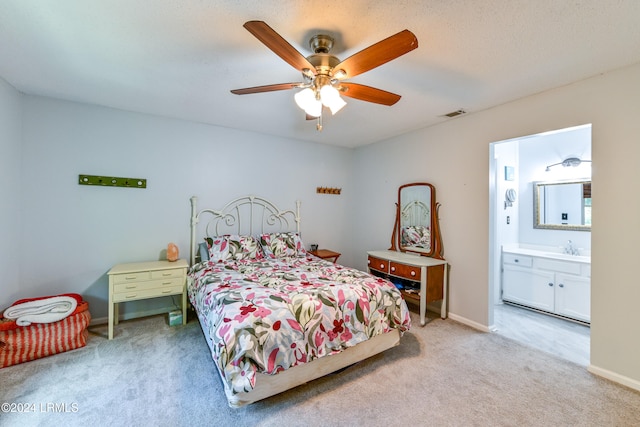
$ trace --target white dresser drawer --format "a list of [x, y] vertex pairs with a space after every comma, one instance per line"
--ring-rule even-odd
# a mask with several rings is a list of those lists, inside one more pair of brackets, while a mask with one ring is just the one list
[[151, 279], [151, 274], [148, 270], [143, 272], [135, 272], [123, 274], [118, 274], [112, 276], [114, 284], [124, 283], [137, 282], [143, 281]]
[[113, 303], [142, 299], [159, 297], [169, 295], [182, 294], [184, 290], [184, 285], [173, 286], [164, 288], [160, 288], [139, 290], [133, 290], [126, 292], [118, 293], [114, 293], [113, 298]]
[[134, 283], [120, 283], [114, 284], [114, 294], [125, 292], [130, 292], [135, 290], [139, 290], [158, 289], [179, 286], [183, 283], [183, 277], [177, 277], [172, 279], [171, 278], [163, 280], [152, 280]]
[[183, 277], [183, 271], [180, 269], [170, 269], [172, 270], [167, 270], [151, 271], [151, 279], [164, 279], [178, 277], [180, 278]]
[[508, 253], [503, 253], [503, 262], [506, 264], [518, 265], [524, 267], [532, 267], [533, 263], [533, 259], [531, 257], [520, 255]]

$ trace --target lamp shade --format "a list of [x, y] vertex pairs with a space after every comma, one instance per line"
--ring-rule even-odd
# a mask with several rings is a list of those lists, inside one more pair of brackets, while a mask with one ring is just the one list
[[340, 96], [338, 90], [334, 87], [330, 85], [324, 85], [320, 90], [320, 95], [322, 102], [322, 104], [326, 106], [331, 110], [332, 114], [336, 113], [347, 104]]
[[306, 88], [301, 91], [295, 94], [294, 98], [298, 106], [306, 112], [309, 116], [316, 117], [320, 117], [322, 110], [322, 103], [317, 99], [313, 90], [309, 88]]
[[305, 110], [311, 103], [315, 101], [315, 95], [313, 90], [309, 88], [306, 88], [301, 91], [295, 94], [294, 98], [297, 104], [301, 109]]

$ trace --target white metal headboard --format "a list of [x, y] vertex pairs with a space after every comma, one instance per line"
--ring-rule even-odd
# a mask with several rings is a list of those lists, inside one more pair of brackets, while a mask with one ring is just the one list
[[416, 200], [406, 204], [403, 208], [401, 213], [402, 217], [402, 226], [413, 226], [424, 225], [428, 226], [430, 223], [430, 209], [425, 203], [421, 201]]
[[[281, 210], [268, 200], [257, 196], [249, 195], [231, 201], [219, 210], [207, 209], [197, 210], [197, 196], [191, 196], [191, 245], [190, 262], [192, 266], [195, 262], [198, 241], [205, 237], [209, 237], [227, 234], [252, 235], [273, 232], [300, 232], [300, 201], [296, 201], [295, 210]], [[198, 235], [198, 224], [202, 218], [207, 218], [202, 234]]]

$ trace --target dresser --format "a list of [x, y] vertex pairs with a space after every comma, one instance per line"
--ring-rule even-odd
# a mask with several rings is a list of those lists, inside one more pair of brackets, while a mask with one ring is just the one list
[[182, 314], [183, 324], [186, 324], [187, 316], [187, 303], [186, 276], [188, 265], [186, 261], [181, 259], [174, 262], [164, 261], [157, 261], [117, 264], [108, 272], [109, 280], [109, 315], [108, 338], [112, 340], [114, 326], [118, 321], [118, 304], [122, 302], [147, 299], [173, 295], [182, 295]]
[[448, 270], [447, 261], [440, 259], [426, 257], [402, 252], [386, 250], [388, 251], [368, 251], [368, 269], [373, 274], [387, 278], [393, 282], [404, 282], [410, 284], [414, 284], [419, 292], [412, 292], [405, 289], [400, 289], [406, 301], [419, 304], [420, 322], [423, 327], [426, 323], [426, 305], [434, 301], [442, 300], [441, 307], [441, 318], [445, 319], [447, 315], [447, 296]]

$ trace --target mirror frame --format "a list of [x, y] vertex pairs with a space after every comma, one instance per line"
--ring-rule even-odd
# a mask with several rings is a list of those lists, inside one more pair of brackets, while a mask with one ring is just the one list
[[539, 181], [533, 182], [533, 193], [534, 198], [533, 207], [533, 225], [534, 229], [564, 230], [573, 231], [591, 231], [591, 225], [551, 224], [541, 224], [540, 221], [541, 217], [540, 212], [540, 187], [547, 185], [576, 184], [591, 183], [591, 179], [587, 178], [582, 179], [563, 180], [553, 181]]
[[[436, 189], [432, 184], [424, 182], [418, 182], [401, 185], [398, 190], [398, 200], [396, 204], [396, 216], [391, 239], [391, 246], [389, 250], [404, 252], [409, 252], [423, 256], [443, 259], [443, 249], [439, 225], [438, 212], [440, 205], [436, 200]], [[402, 190], [414, 186], [429, 186], [431, 194], [431, 199], [428, 204], [430, 211], [430, 251], [418, 251], [402, 246], [401, 238], [401, 222], [402, 200], [401, 201]]]

